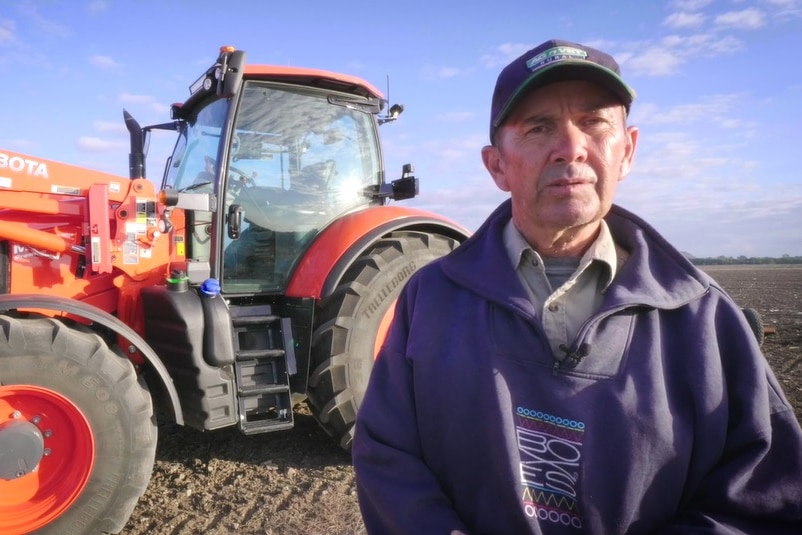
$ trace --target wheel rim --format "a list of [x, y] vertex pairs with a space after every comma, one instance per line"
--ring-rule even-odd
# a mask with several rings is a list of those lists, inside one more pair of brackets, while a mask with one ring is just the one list
[[373, 358], [375, 360], [382, 345], [385, 339], [393, 319], [394, 315], [396, 300], [393, 300], [384, 314], [379, 324], [376, 334], [374, 345]]
[[23, 419], [39, 428], [44, 438], [44, 453], [37, 469], [12, 480], [0, 479], [0, 533], [9, 535], [27, 533], [49, 524], [73, 504], [87, 484], [94, 464], [95, 444], [90, 424], [79, 408], [68, 399], [53, 390], [31, 385], [0, 386], [0, 425], [10, 421]]

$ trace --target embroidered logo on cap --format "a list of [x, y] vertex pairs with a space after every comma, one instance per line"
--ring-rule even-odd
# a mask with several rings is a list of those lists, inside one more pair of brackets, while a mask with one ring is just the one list
[[542, 68], [555, 62], [566, 60], [585, 60], [587, 57], [587, 52], [579, 48], [564, 46], [557, 46], [549, 49], [537, 55], [526, 62], [526, 66], [530, 71], [534, 72]]

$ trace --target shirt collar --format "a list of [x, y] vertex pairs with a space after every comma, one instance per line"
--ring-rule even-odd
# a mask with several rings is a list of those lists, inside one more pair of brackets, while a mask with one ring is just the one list
[[[581, 258], [578, 269], [582, 270], [593, 261], [597, 261], [607, 267], [604, 271], [602, 288], [606, 289], [615, 277], [618, 268], [625, 258], [620, 254], [624, 252], [616, 245], [606, 222], [602, 220], [600, 226], [600, 232], [595, 240]], [[526, 252], [531, 250], [540, 260], [540, 255], [532, 248], [510, 219], [505, 226], [503, 233], [504, 245], [510, 261], [516, 270], [522, 261]]]

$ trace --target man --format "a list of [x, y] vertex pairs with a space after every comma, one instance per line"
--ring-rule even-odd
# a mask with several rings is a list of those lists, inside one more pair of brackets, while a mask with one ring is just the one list
[[511, 194], [474, 235], [450, 255], [421, 269], [402, 291], [391, 332], [376, 361], [357, 420], [352, 452], [360, 505], [369, 534], [447, 534], [802, 533], [802, 432], [738, 305], [640, 218], [612, 204], [617, 184], [630, 171], [639, 131], [625, 122], [636, 93], [621, 79], [617, 63], [606, 53], [578, 44], [553, 39], [522, 55], [500, 73], [492, 99], [490, 145], [481, 150], [484, 163], [498, 187]]

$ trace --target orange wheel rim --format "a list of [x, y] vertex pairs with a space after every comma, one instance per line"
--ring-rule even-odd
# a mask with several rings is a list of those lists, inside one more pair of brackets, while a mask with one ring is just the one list
[[2, 425], [13, 420], [29, 422], [41, 431], [44, 443], [44, 452], [36, 469], [11, 480], [0, 479], [0, 533], [7, 535], [24, 534], [47, 525], [58, 517], [74, 503], [88, 482], [94, 462], [95, 446], [91, 426], [80, 409], [67, 398], [52, 390], [31, 385], [0, 386], [0, 445], [3, 440]]

